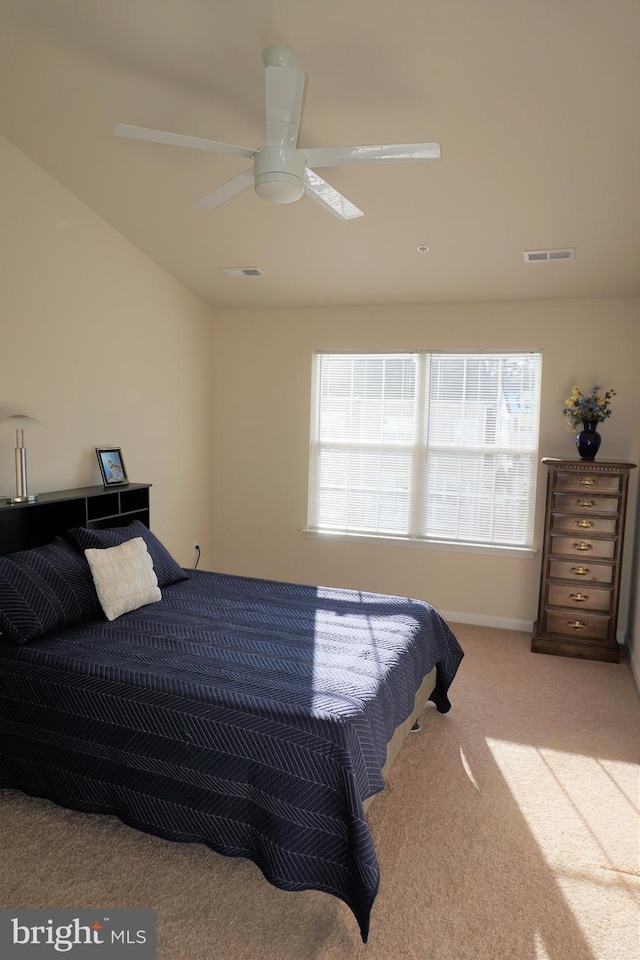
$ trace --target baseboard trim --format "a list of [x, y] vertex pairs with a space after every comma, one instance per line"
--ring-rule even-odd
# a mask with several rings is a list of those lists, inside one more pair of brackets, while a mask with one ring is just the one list
[[442, 616], [449, 622], [491, 627], [501, 629], [532, 633], [534, 624], [534, 621], [530, 621], [488, 616], [477, 614], [472, 614], [440, 610]]
[[[473, 614], [439, 610], [438, 611], [448, 622], [465, 624], [483, 626], [529, 633], [532, 634], [535, 621], [529, 621], [498, 617], [493, 617], [477, 614]], [[617, 631], [617, 640], [619, 645], [624, 646], [626, 642], [625, 631]]]

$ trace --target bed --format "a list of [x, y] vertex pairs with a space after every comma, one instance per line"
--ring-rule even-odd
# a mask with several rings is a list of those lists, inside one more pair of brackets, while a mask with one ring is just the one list
[[[366, 802], [382, 789], [390, 754], [429, 698], [441, 713], [449, 710], [448, 690], [464, 654], [451, 630], [433, 606], [411, 599], [180, 568], [148, 528], [137, 520], [129, 525], [98, 530], [76, 528], [44, 545], [0, 557], [0, 787], [14, 788], [76, 810], [116, 815], [134, 828], [175, 841], [199, 842], [224, 855], [250, 858], [273, 885], [286, 890], [318, 889], [342, 899], [353, 911], [365, 943], [379, 880], [378, 862], [365, 814]], [[160, 598], [106, 620], [88, 559], [106, 559], [128, 544], [138, 546], [153, 570]]]

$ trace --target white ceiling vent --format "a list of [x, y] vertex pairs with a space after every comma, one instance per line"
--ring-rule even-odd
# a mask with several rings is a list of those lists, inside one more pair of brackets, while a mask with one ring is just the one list
[[547, 262], [557, 260], [573, 260], [575, 256], [575, 248], [566, 248], [564, 249], [543, 250], [531, 251], [526, 251], [523, 253], [524, 263], [543, 262]]
[[264, 277], [265, 273], [258, 267], [253, 267], [222, 268], [221, 268], [226, 275], [233, 277]]

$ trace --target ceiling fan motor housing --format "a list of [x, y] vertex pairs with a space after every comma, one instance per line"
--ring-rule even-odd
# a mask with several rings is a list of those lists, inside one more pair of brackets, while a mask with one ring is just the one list
[[297, 202], [304, 194], [304, 175], [306, 163], [304, 152], [295, 148], [272, 146], [266, 146], [256, 153], [254, 160], [255, 190], [259, 197], [269, 201], [282, 204]]

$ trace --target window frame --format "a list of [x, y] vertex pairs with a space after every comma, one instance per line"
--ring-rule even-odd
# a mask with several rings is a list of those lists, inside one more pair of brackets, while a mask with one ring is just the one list
[[[314, 352], [312, 362], [310, 449], [308, 482], [307, 525], [303, 531], [306, 537], [369, 543], [392, 543], [425, 548], [519, 556], [535, 556], [534, 537], [540, 434], [542, 363], [542, 350], [487, 350], [329, 351], [319, 350]], [[429, 499], [426, 480], [429, 473], [429, 462], [443, 447], [432, 441], [428, 427], [424, 429], [422, 418], [430, 422], [432, 401], [429, 395], [434, 361], [460, 360], [469, 361], [519, 359], [528, 357], [535, 358], [534, 368], [528, 372], [534, 405], [530, 413], [533, 421], [528, 430], [529, 442], [523, 446], [511, 445], [452, 443], [446, 445], [451, 453], [462, 461], [472, 455], [482, 456], [482, 451], [492, 459], [502, 455], [526, 464], [525, 475], [527, 487], [526, 520], [528, 524], [521, 542], [495, 542], [464, 536], [439, 536], [427, 533], [425, 509]], [[398, 444], [382, 441], [367, 444], [348, 442], [343, 446], [349, 452], [359, 446], [367, 447], [373, 451], [409, 450], [411, 463], [408, 496], [408, 512], [411, 516], [405, 532], [355, 529], [337, 526], [321, 525], [319, 517], [319, 475], [320, 451], [330, 445], [319, 436], [319, 425], [323, 399], [320, 395], [321, 361], [325, 358], [343, 358], [347, 361], [371, 359], [414, 358], [416, 363], [416, 388], [412, 400], [415, 424], [411, 442]], [[518, 394], [519, 403], [527, 395], [525, 391]], [[514, 521], [520, 519], [515, 506]], [[496, 500], [493, 492], [491, 502], [495, 508]], [[495, 402], [498, 411], [499, 392]], [[458, 489], [457, 505], [461, 500]]]

